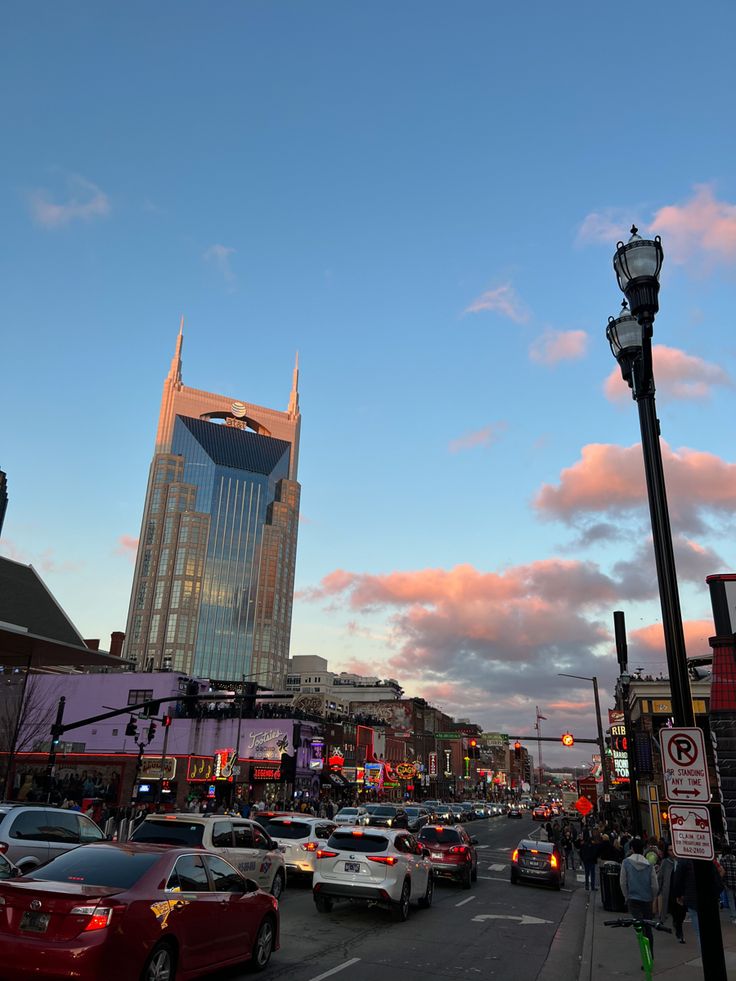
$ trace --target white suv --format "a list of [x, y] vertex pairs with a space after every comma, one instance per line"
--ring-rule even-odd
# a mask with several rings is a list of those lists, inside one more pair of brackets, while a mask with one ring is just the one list
[[277, 844], [284, 857], [288, 874], [302, 874], [311, 876], [315, 872], [317, 850], [324, 847], [336, 826], [334, 822], [325, 819], [303, 815], [291, 817], [273, 817], [265, 824], [265, 829]]
[[220, 855], [239, 869], [243, 875], [256, 881], [260, 888], [279, 898], [286, 884], [286, 874], [284, 857], [277, 845], [262, 827], [250, 820], [234, 817], [180, 813], [148, 815], [132, 834], [131, 841], [169, 845], [179, 847], [201, 847]]
[[409, 914], [410, 900], [427, 909], [432, 904], [434, 881], [429, 850], [422, 846], [408, 831], [380, 828], [338, 827], [324, 846], [316, 851], [317, 862], [313, 880], [313, 895], [317, 909], [321, 914], [330, 912], [336, 899], [358, 900], [390, 909], [395, 920], [405, 921]]

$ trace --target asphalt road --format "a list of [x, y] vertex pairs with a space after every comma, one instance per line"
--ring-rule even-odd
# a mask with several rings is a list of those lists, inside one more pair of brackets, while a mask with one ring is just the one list
[[[497, 817], [471, 823], [467, 829], [479, 839], [479, 878], [470, 891], [452, 883], [438, 882], [431, 910], [413, 908], [407, 923], [394, 923], [386, 911], [344, 903], [336, 905], [332, 914], [317, 914], [309, 887], [291, 884], [281, 900], [281, 947], [261, 976], [265, 981], [287, 978], [291, 981], [320, 981], [330, 977], [340, 981], [426, 981], [430, 979], [479, 979], [498, 978], [507, 981], [535, 981], [539, 975], [561, 921], [576, 890], [582, 888], [576, 874], [568, 872], [566, 886], [561, 892], [536, 885], [511, 885], [509, 879], [510, 853], [521, 838], [540, 828], [528, 817], [519, 820]], [[211, 974], [209, 981], [239, 981], [251, 975], [240, 969]]]

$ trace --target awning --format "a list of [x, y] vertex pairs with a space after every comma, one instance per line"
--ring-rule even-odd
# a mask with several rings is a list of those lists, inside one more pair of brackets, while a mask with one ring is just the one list
[[352, 785], [341, 773], [335, 772], [329, 772], [322, 775], [322, 783], [329, 784], [338, 789], [349, 789]]

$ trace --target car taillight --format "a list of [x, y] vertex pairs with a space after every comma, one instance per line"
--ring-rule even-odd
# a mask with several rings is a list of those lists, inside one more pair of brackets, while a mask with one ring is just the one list
[[390, 856], [367, 856], [368, 860], [372, 862], [378, 863], [390, 866], [396, 865], [398, 861], [398, 857], [389, 855]]
[[351, 832], [352, 836], [357, 836], [357, 837], [365, 835], [363, 834], [365, 833], [361, 830], [354, 830]]
[[106, 928], [109, 924], [113, 913], [113, 908], [96, 905], [94, 906], [81, 906], [72, 908], [70, 915], [86, 916], [90, 917], [89, 921], [84, 927], [84, 932], [94, 931]]
[[308, 841], [310, 842], [303, 843], [301, 847], [306, 851], [313, 852], [317, 850], [317, 846], [316, 842]]
[[4, 853], [7, 852], [8, 848], [8, 844], [5, 842], [0, 842], [0, 853]]
[[337, 857], [338, 853], [329, 850], [317, 849], [316, 853], [316, 857], [319, 859], [329, 858], [333, 857]]
[[464, 855], [469, 853], [465, 845], [456, 845], [449, 848], [449, 854], [462, 854]]
[[518, 860], [518, 853], [519, 855], [518, 849], [513, 850], [512, 858], [512, 862], [516, 863]]
[[558, 863], [557, 858], [553, 853], [550, 858], [552, 868], [555, 869], [558, 867]]

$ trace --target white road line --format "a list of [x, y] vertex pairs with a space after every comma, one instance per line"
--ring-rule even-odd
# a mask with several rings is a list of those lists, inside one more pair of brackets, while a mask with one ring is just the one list
[[361, 960], [361, 958], [355, 957], [346, 961], [332, 969], [310, 979], [308, 981], [321, 981], [324, 979], [334, 975], [339, 972], [351, 966]]
[[[455, 904], [456, 908], [463, 906], [468, 903], [474, 900], [477, 898], [473, 895]], [[318, 979], [313, 979], [313, 981], [318, 981]]]
[[478, 878], [483, 880], [490, 881], [494, 881], [503, 882], [508, 884], [509, 880], [507, 879], [502, 879], [497, 877], [487, 876], [478, 876]]
[[506, 866], [503, 864], [492, 864], [488, 866], [488, 871], [500, 872], [505, 870]]
[[477, 846], [476, 844], [476, 849], [485, 849], [491, 847], [487, 844], [478, 844]]

